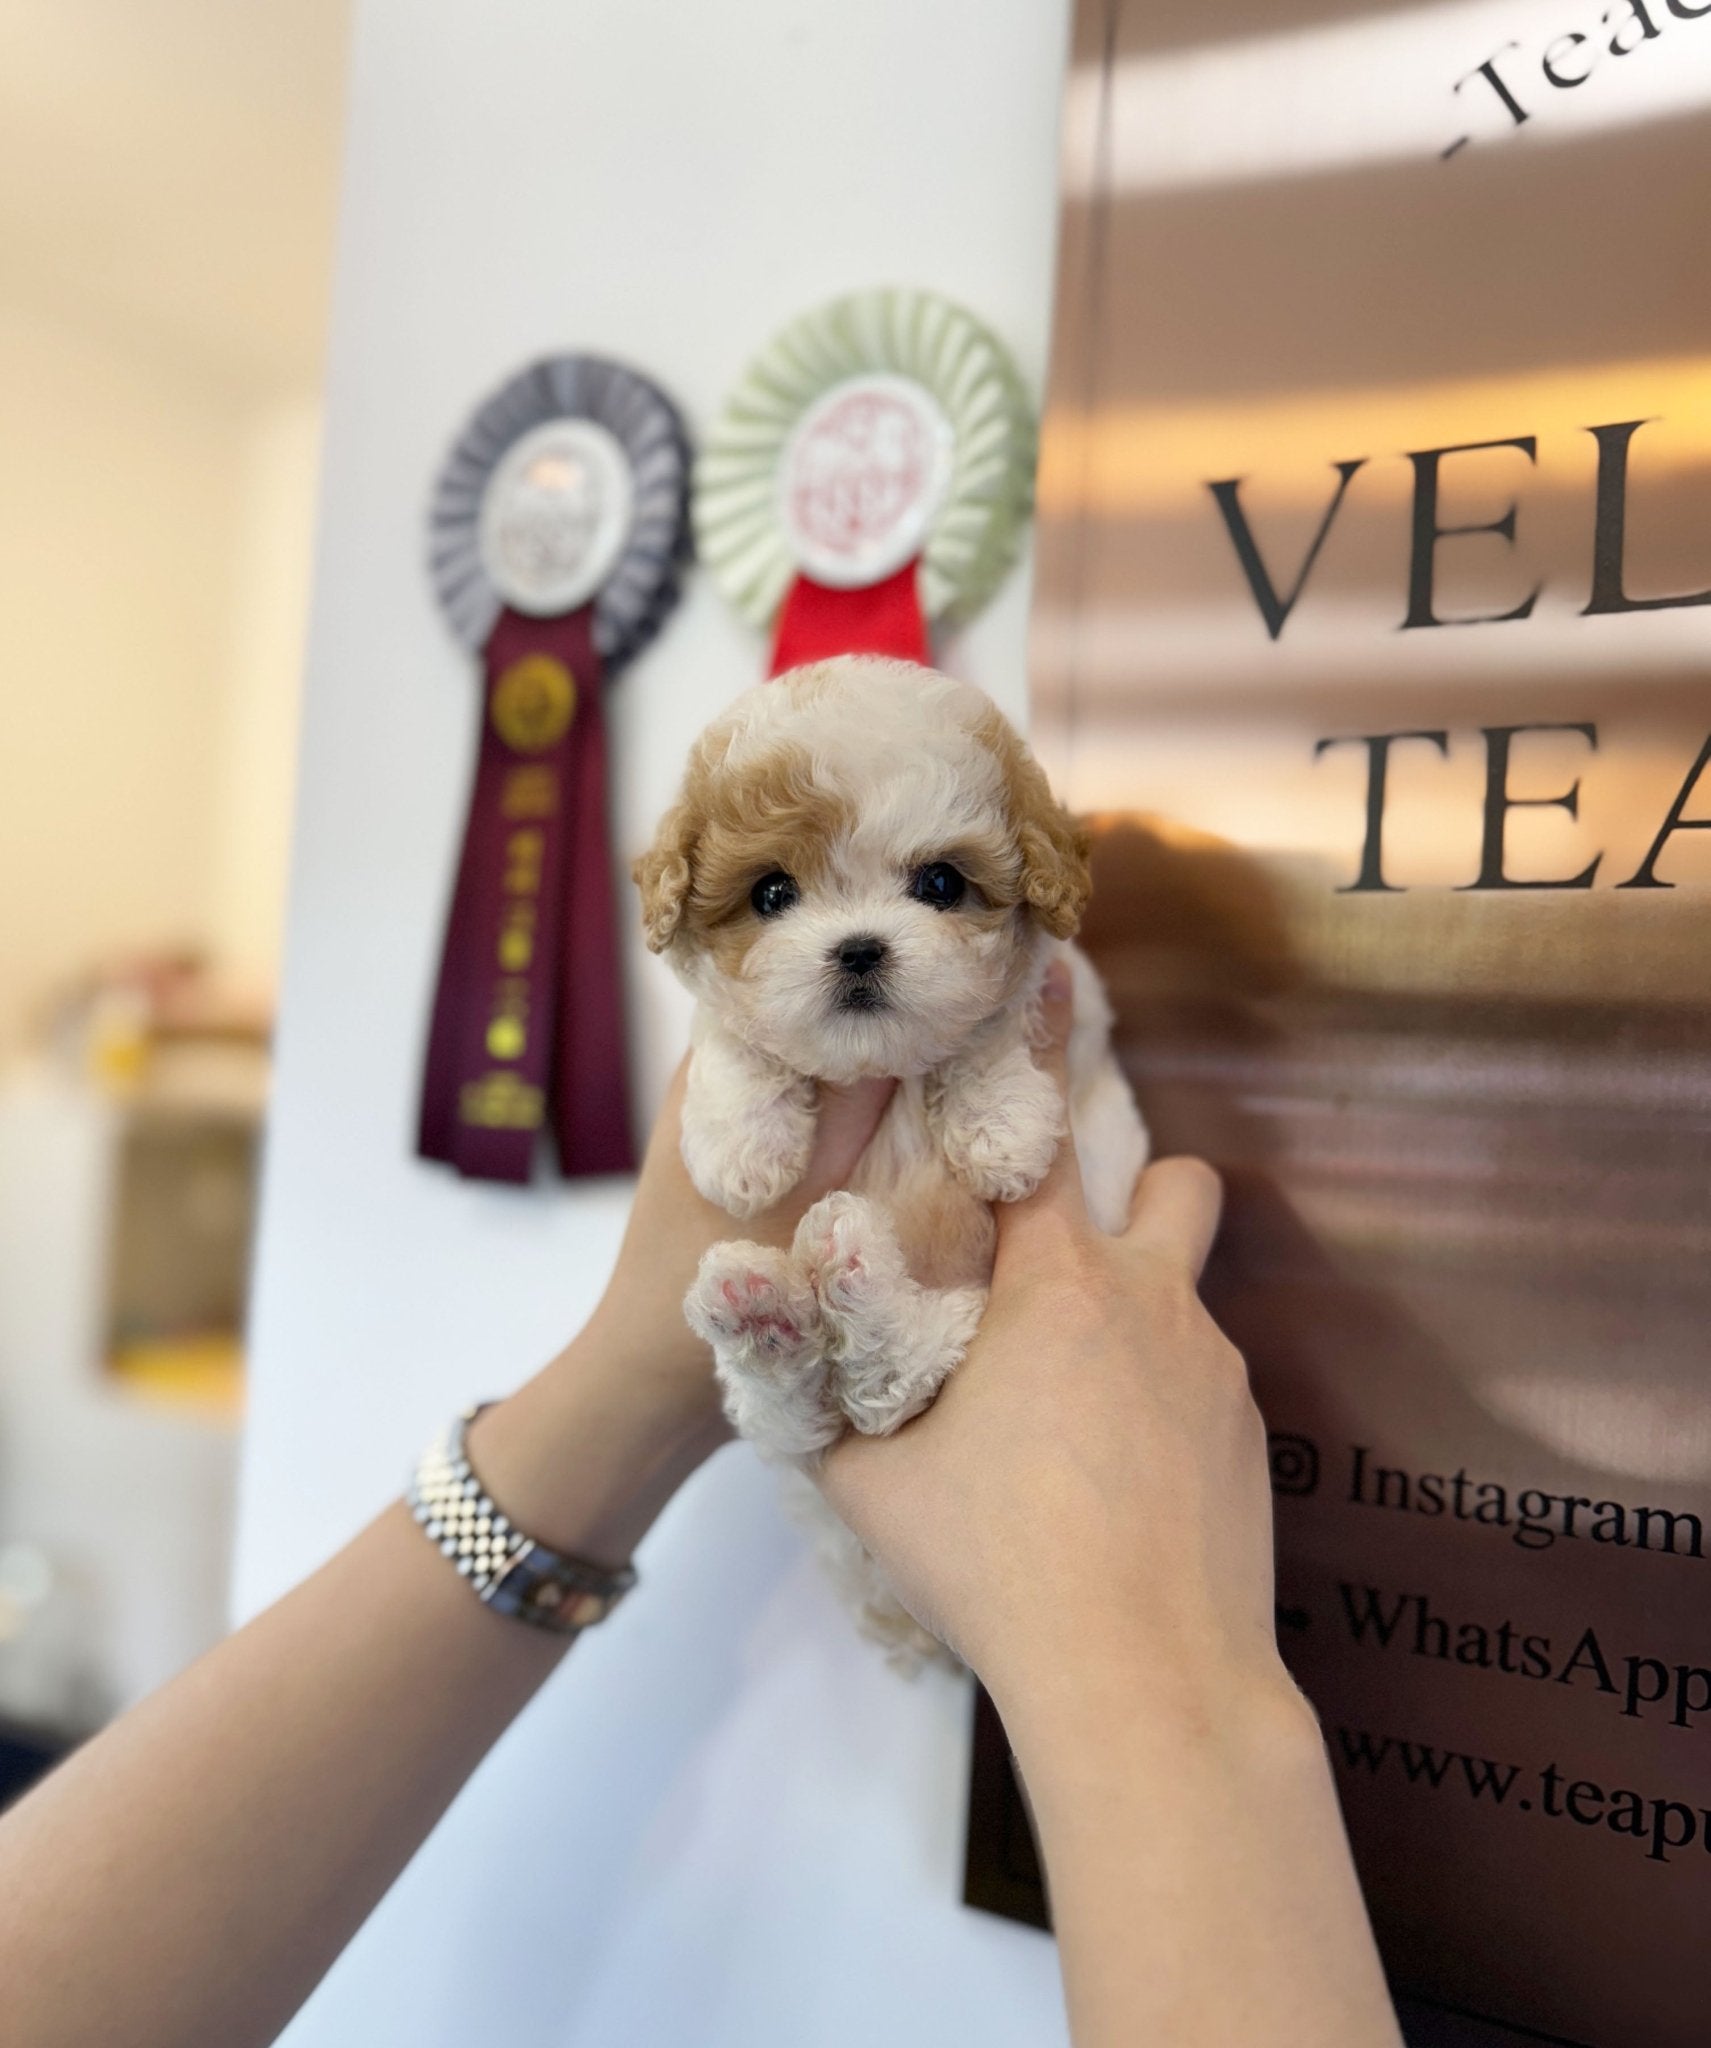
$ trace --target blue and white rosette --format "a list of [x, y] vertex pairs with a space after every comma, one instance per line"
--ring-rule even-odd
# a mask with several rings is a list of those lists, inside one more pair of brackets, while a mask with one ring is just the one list
[[475, 411], [439, 470], [429, 509], [429, 566], [434, 587], [452, 631], [483, 660], [485, 695], [479, 758], [429, 1034], [417, 1149], [473, 1178], [527, 1181], [541, 1131], [550, 1124], [566, 1175], [617, 1173], [633, 1167], [614, 884], [608, 842], [603, 684], [651, 640], [676, 602], [687, 552], [690, 451], [677, 409], [653, 382], [606, 358], [570, 353], [544, 358], [510, 379]]
[[[609, 679], [652, 639], [679, 598], [681, 573], [690, 556], [689, 496], [693, 456], [678, 410], [658, 385], [623, 365], [595, 355], [565, 354], [542, 358], [511, 378], [478, 407], [450, 450], [435, 481], [429, 511], [429, 564], [432, 583], [452, 632], [474, 651], [484, 647], [505, 604], [534, 617], [566, 612], [593, 595], [593, 640]], [[602, 459], [588, 464], [609, 487], [591, 522], [595, 530], [579, 549], [575, 533], [554, 533], [550, 505], [507, 559], [500, 531], [508, 463], [531, 443], [550, 451], [554, 429], [579, 456], [596, 450]], [[622, 466], [614, 471], [610, 459], [614, 447]]]

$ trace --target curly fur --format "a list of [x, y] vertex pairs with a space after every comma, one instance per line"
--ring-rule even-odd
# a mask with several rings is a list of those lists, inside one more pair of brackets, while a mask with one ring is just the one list
[[[690, 1324], [709, 1342], [732, 1425], [774, 1461], [806, 1468], [847, 1429], [889, 1434], [927, 1406], [965, 1353], [984, 1308], [995, 1239], [991, 1203], [1020, 1199], [1040, 1182], [1063, 1134], [1064, 1103], [1033, 1061], [1041, 980], [1054, 954], [1071, 965], [1075, 1019], [1069, 1047], [1069, 1106], [1092, 1214], [1103, 1229], [1120, 1229], [1147, 1146], [1145, 1130], [1110, 1048], [1110, 1010], [1093, 968], [1070, 943], [1090, 893], [1086, 835], [1053, 798], [1043, 772], [994, 705], [971, 687], [906, 663], [850, 658], [814, 664], [748, 692], [695, 743], [681, 793], [636, 869], [649, 947], [664, 953], [698, 999], [682, 1152], [697, 1189], [738, 1219], [769, 1209], [802, 1180], [812, 1148], [817, 1084], [892, 1075], [900, 1085], [849, 1186], [810, 1208], [788, 1253], [733, 1239], [709, 1250], [684, 1305]], [[907, 1664], [932, 1646], [858, 1546], [812, 1495], [824, 1553], [865, 1629]], [[966, 878], [963, 900], [939, 910], [913, 893], [913, 876], [942, 861]], [[839, 949], [857, 937], [884, 950], [856, 1002]], [[792, 877], [797, 900], [766, 918], [750, 902], [755, 882], [775, 871]]]

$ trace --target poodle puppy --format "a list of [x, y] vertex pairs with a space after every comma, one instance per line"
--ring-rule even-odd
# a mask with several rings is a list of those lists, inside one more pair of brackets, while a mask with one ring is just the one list
[[[1147, 1150], [1146, 1130], [1110, 1048], [1111, 1012], [1095, 971], [1071, 941], [1090, 891], [1086, 843], [1013, 728], [981, 692], [924, 667], [852, 656], [813, 664], [748, 690], [696, 742], [680, 796], [636, 867], [647, 937], [698, 999], [682, 1128], [683, 1159], [698, 1190], [739, 1220], [776, 1205], [803, 1177], [814, 1141], [817, 1085], [884, 1076], [900, 1083], [850, 1183], [807, 1211], [787, 1252], [736, 1239], [710, 1249], [684, 1304], [689, 1323], [711, 1345], [729, 1419], [771, 1461], [805, 1470], [847, 1429], [885, 1435], [925, 1409], [965, 1353], [984, 1308], [996, 1239], [991, 1204], [1025, 1197], [1046, 1173], [1063, 1132], [1064, 1102], [1032, 1058], [1044, 971], [1054, 954], [1068, 959], [1074, 996], [1068, 1102], [1091, 1214], [1102, 1229], [1120, 1230]], [[938, 1650], [892, 1597], [872, 1560], [803, 1486], [827, 1559], [866, 1628], [904, 1664]]]

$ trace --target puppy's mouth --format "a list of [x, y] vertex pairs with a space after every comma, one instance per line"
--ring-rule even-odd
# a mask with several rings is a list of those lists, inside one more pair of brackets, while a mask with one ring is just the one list
[[833, 1008], [841, 1015], [867, 1015], [887, 1011], [891, 1006], [890, 998], [879, 976], [859, 976], [840, 983], [833, 998]]

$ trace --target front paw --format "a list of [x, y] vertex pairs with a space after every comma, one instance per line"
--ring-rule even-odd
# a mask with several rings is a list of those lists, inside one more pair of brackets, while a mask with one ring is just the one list
[[735, 1430], [769, 1456], [793, 1459], [808, 1457], [835, 1439], [843, 1427], [842, 1416], [826, 1394], [825, 1334], [818, 1300], [805, 1270], [787, 1252], [735, 1240], [715, 1245], [706, 1253], [683, 1305], [689, 1325], [712, 1347], [724, 1409]]
[[[810, 1277], [816, 1296], [839, 1334], [839, 1350], [869, 1348], [889, 1335], [888, 1307], [912, 1288], [895, 1234], [867, 1198], [845, 1190], [822, 1197], [801, 1219], [794, 1236], [793, 1253]], [[877, 1333], [867, 1330], [877, 1317], [881, 1327]]]
[[776, 1369], [787, 1372], [820, 1346], [820, 1307], [807, 1275], [787, 1253], [748, 1242], [728, 1241], [709, 1248], [685, 1300], [685, 1314], [693, 1330], [720, 1353], [763, 1370]]
[[1030, 1064], [1017, 1063], [975, 1094], [945, 1100], [939, 1118], [939, 1140], [950, 1169], [975, 1197], [986, 1202], [1014, 1202], [1031, 1194], [1045, 1176], [1055, 1156], [1065, 1128], [1064, 1106], [1053, 1081]]
[[746, 1119], [712, 1121], [694, 1116], [686, 1104], [681, 1150], [690, 1178], [702, 1196], [738, 1219], [747, 1219], [776, 1205], [799, 1184], [807, 1168], [816, 1128], [813, 1102], [794, 1096], [772, 1101]]

